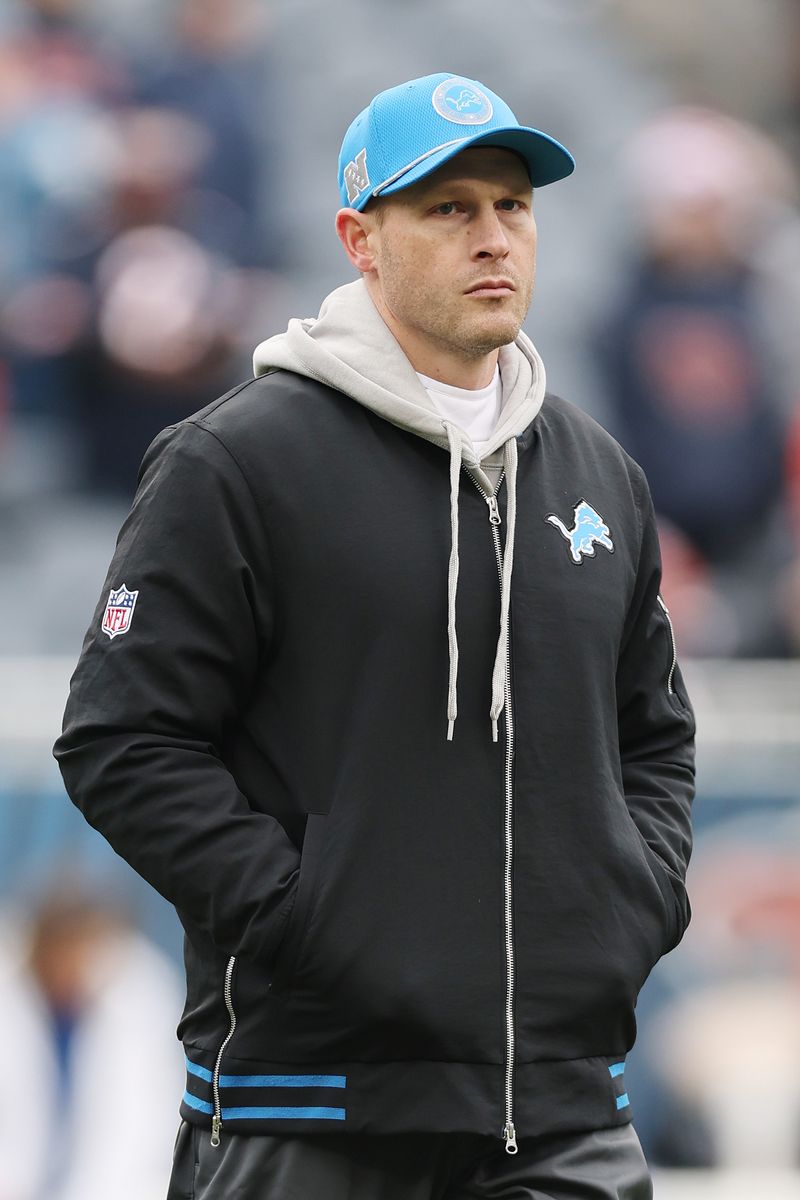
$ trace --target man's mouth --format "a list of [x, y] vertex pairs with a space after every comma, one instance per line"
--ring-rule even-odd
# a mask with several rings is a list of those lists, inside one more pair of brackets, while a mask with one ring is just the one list
[[515, 290], [514, 284], [510, 280], [503, 278], [493, 278], [480, 281], [470, 287], [465, 294], [479, 298], [499, 298], [511, 295]]

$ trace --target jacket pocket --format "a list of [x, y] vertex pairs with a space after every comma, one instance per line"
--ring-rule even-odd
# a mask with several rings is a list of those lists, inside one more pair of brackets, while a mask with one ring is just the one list
[[681, 913], [677, 888], [684, 891], [684, 885], [669, 869], [657, 853], [648, 843], [631, 816], [630, 821], [636, 833], [645, 860], [653, 878], [660, 891], [666, 913], [667, 924], [662, 955], [666, 954], [676, 946], [684, 931], [684, 922]]
[[[300, 894], [287, 936], [278, 953], [277, 974], [271, 995], [277, 1002], [266, 1036], [276, 1038], [284, 1027], [298, 1046], [301, 1059], [311, 1053], [328, 1061], [383, 1058], [412, 1059], [495, 1062], [502, 1058], [506, 973], [502, 934], [502, 862], [496, 813], [487, 805], [466, 815], [455, 803], [443, 814], [433, 803], [425, 820], [402, 795], [387, 790], [374, 798], [336, 805], [326, 818], [312, 817], [301, 862]], [[279, 1059], [288, 1053], [286, 1045], [272, 1056]]]
[[272, 969], [269, 987], [272, 992], [283, 994], [290, 990], [299, 963], [315, 900], [320, 863], [325, 841], [327, 819], [325, 815], [309, 814], [301, 854], [298, 883], [294, 902], [283, 937], [278, 947]]

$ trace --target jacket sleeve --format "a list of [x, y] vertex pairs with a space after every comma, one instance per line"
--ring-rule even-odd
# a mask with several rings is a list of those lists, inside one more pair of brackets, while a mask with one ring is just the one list
[[[268, 645], [273, 618], [266, 530], [248, 485], [234, 459], [212, 431], [189, 421], [162, 432], [146, 455], [133, 508], [122, 529], [104, 587], [73, 678], [62, 733], [54, 749], [70, 798], [128, 863], [176, 907], [187, 931], [210, 938], [221, 952], [267, 961], [274, 955], [293, 901], [299, 866], [299, 853], [277, 820], [252, 808], [222, 761], [222, 747], [247, 700]], [[123, 587], [137, 594], [128, 630], [111, 638], [101, 628], [109, 592]]]
[[684, 884], [692, 846], [691, 807], [694, 794], [694, 717], [677, 660], [671, 623], [660, 598], [661, 564], [657, 530], [649, 490], [640, 471], [634, 480], [642, 518], [642, 540], [637, 576], [620, 652], [617, 675], [618, 728], [623, 789], [630, 814], [642, 836], [660, 860], [672, 882], [678, 906], [679, 937], [688, 923], [690, 912]]

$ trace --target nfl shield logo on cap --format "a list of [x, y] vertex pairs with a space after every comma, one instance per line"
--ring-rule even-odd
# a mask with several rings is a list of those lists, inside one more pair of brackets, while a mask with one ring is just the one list
[[139, 591], [129, 591], [124, 583], [119, 589], [110, 591], [102, 622], [102, 630], [111, 639], [128, 631], [131, 625], [135, 606]]

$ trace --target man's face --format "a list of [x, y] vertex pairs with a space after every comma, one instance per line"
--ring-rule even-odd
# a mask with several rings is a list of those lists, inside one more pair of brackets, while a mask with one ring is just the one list
[[494, 147], [475, 147], [460, 153], [427, 178], [377, 202], [381, 211], [372, 210], [369, 239], [376, 265], [366, 278], [379, 308], [401, 341], [405, 339], [469, 359], [478, 359], [515, 340], [529, 307], [535, 278], [536, 233], [530, 180], [524, 163], [514, 152]]

